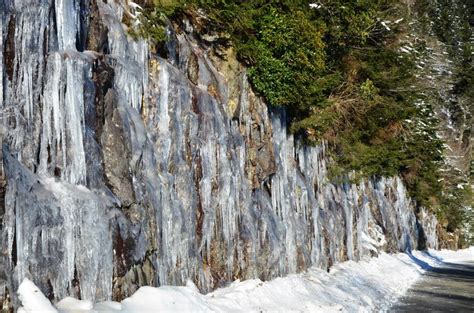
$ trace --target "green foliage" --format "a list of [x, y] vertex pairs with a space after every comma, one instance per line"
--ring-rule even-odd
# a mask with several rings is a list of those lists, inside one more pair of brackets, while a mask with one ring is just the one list
[[124, 22], [129, 28], [129, 34], [134, 37], [146, 38], [153, 41], [158, 44], [162, 44], [167, 40], [166, 27], [168, 17], [173, 16], [178, 11], [183, 8], [185, 4], [185, 0], [154, 0], [152, 4], [142, 9], [137, 12], [137, 18], [138, 26], [132, 26], [132, 22], [129, 15], [125, 14], [124, 17]]
[[273, 105], [278, 106], [282, 105], [289, 106], [297, 105], [303, 108], [308, 108], [324, 99], [321, 95], [321, 86], [315, 84], [315, 78], [321, 76], [325, 68], [325, 57], [324, 44], [321, 37], [324, 32], [324, 27], [312, 23], [307, 19], [302, 11], [298, 11], [287, 13], [280, 12], [274, 8], [270, 8], [266, 14], [262, 16], [256, 24], [258, 31], [252, 44], [257, 48], [254, 55], [246, 58], [252, 58], [256, 61], [251, 65], [249, 74], [255, 88], [260, 93]]
[[370, 79], [368, 79], [363, 83], [361, 84], [360, 88], [360, 92], [363, 99], [367, 101], [371, 101], [375, 99], [379, 92], [379, 90]]

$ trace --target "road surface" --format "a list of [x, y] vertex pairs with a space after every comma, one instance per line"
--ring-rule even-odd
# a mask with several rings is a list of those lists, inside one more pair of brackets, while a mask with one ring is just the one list
[[413, 257], [423, 268], [427, 270], [420, 280], [414, 284], [403, 298], [390, 309], [390, 312], [474, 312], [474, 259], [472, 262], [454, 263], [444, 263], [439, 267], [433, 268], [424, 262]]

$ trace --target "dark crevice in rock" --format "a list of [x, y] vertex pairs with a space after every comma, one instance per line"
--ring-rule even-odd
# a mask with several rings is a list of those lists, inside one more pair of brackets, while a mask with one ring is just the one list
[[12, 81], [14, 72], [15, 64], [15, 18], [12, 14], [8, 23], [7, 34], [3, 53], [4, 55], [5, 71], [9, 80]]
[[73, 290], [69, 291], [73, 294], [76, 295], [78, 299], [81, 299], [80, 294], [81, 296], [81, 291], [80, 278], [76, 267], [74, 267], [74, 275], [73, 279], [71, 283]]
[[[114, 69], [105, 62], [103, 57], [99, 56], [93, 63], [93, 80], [95, 87], [95, 100], [94, 98], [96, 112], [95, 129], [95, 133], [97, 138], [101, 138], [103, 128], [105, 124], [106, 120], [106, 116], [105, 97], [107, 93], [113, 86], [114, 76], [115, 76]], [[108, 108], [109, 111], [112, 108]]]
[[46, 282], [44, 289], [43, 287], [42, 290], [43, 294], [51, 301], [55, 300], [54, 299], [54, 289], [50, 279], [48, 278]]
[[15, 267], [17, 264], [18, 257], [17, 254], [17, 240], [16, 231], [13, 235], [13, 241], [11, 255], [11, 262], [13, 267]]
[[76, 37], [76, 49], [81, 52], [86, 49], [86, 43], [88, 35], [88, 28], [90, 12], [90, 6], [96, 1], [90, 0], [80, 0], [78, 6], [79, 4], [79, 19], [78, 24], [79, 28]]
[[90, 50], [105, 54], [111, 53], [108, 46], [108, 31], [107, 27], [103, 22], [96, 1], [91, 1], [89, 10], [90, 14], [88, 18], [89, 26], [87, 30], [87, 35], [85, 41], [85, 46], [86, 50]]

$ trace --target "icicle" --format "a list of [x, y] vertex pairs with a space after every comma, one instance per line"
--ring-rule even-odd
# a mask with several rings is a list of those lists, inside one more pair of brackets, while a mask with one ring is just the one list
[[78, 30], [78, 19], [77, 12], [79, 12], [79, 9], [75, 0], [56, 0], [55, 3], [56, 23], [57, 29], [57, 35], [59, 47], [60, 50], [76, 50], [76, 37]]

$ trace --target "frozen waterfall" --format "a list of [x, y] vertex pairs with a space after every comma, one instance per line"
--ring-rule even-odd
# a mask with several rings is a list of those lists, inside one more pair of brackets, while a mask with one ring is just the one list
[[314, 265], [324, 268], [345, 260], [357, 260], [375, 255], [380, 251], [403, 251], [417, 246], [421, 225], [427, 225], [429, 245], [435, 245], [436, 222], [425, 211], [426, 221], [417, 221], [413, 206], [400, 179], [396, 177], [369, 180], [359, 184], [329, 182], [327, 170], [330, 163], [325, 145], [307, 148], [287, 132], [285, 111], [268, 108], [252, 91], [242, 66], [231, 72], [224, 70], [228, 61], [218, 59], [209, 47], [197, 43], [191, 32], [171, 30], [170, 53], [166, 60], [149, 52], [146, 41], [134, 41], [127, 34], [122, 23], [124, 1], [68, 0], [3, 0], [0, 4], [0, 68], [2, 88], [0, 95], [0, 121], [5, 131], [3, 138], [3, 165], [6, 185], [5, 204], [1, 227], [2, 265], [0, 298], [6, 299], [8, 290], [16, 302], [15, 292], [23, 278], [30, 278], [49, 299], [60, 299], [69, 295], [91, 300], [123, 299], [144, 285], [182, 285], [191, 278], [202, 291], [209, 291], [232, 280], [254, 278], [267, 279], [304, 270]]

